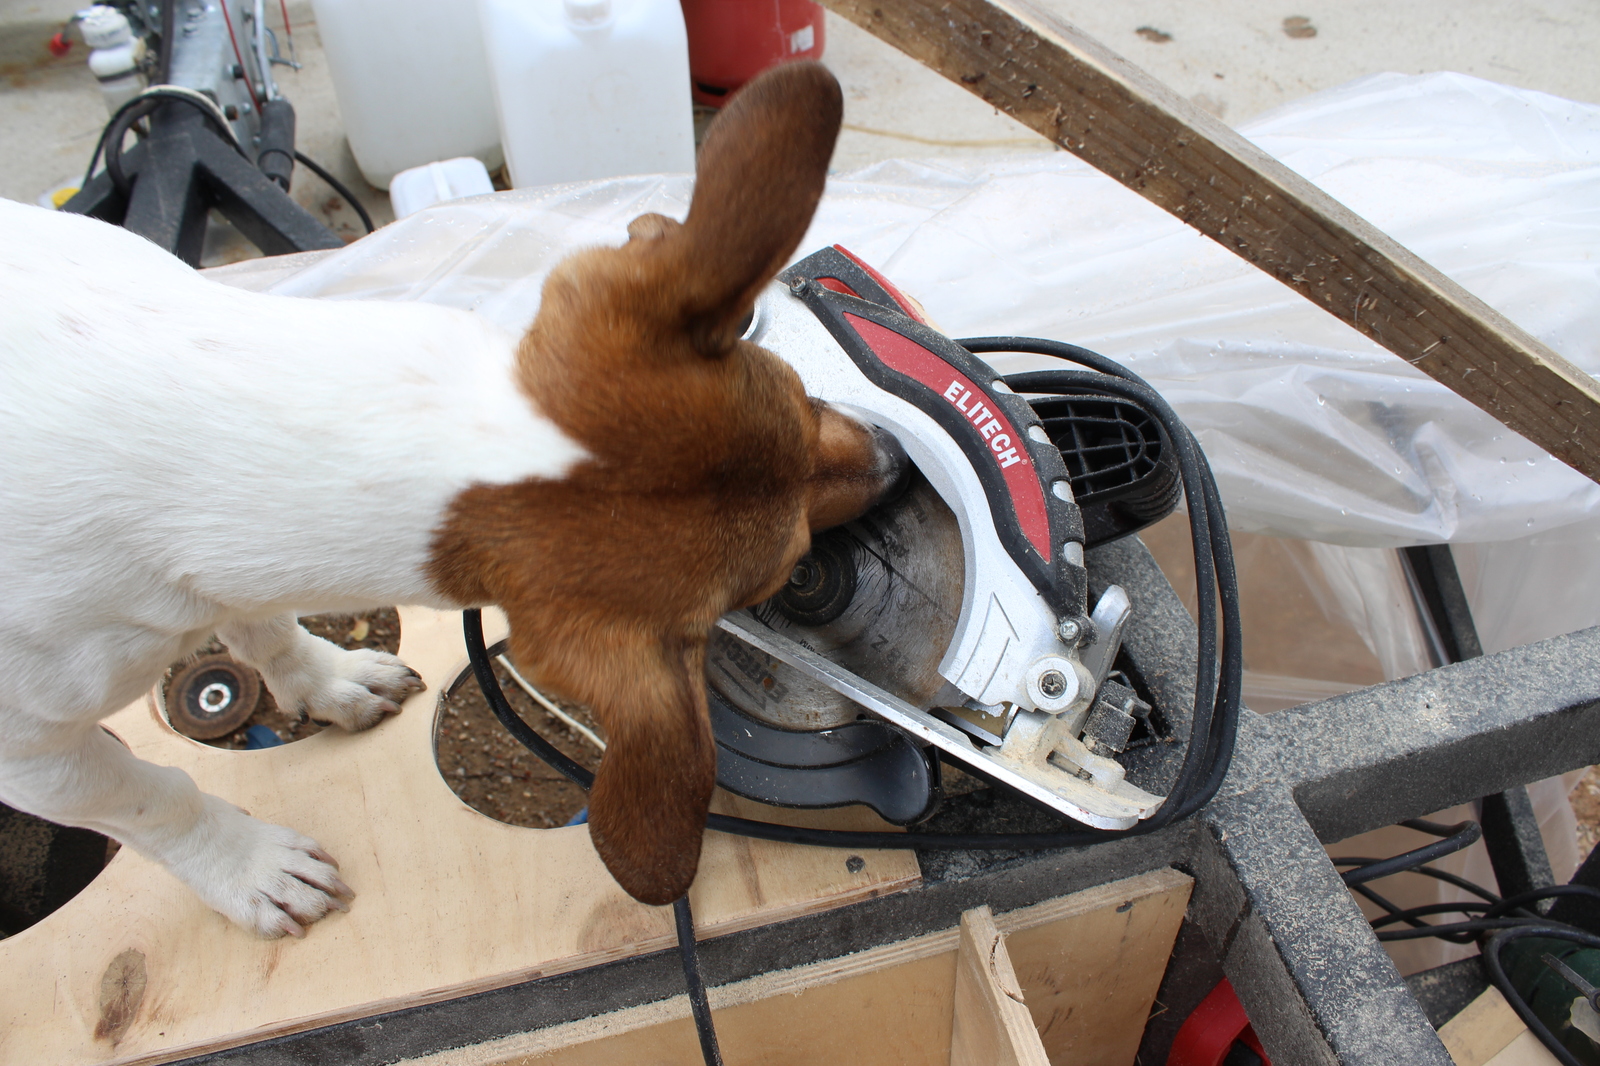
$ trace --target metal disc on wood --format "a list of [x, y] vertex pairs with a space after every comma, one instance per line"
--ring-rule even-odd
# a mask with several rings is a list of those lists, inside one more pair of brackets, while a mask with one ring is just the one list
[[260, 702], [261, 686], [259, 677], [253, 669], [236, 662], [225, 653], [204, 657], [190, 664], [174, 678], [168, 690], [167, 715], [172, 727], [182, 734], [196, 740], [216, 739], [234, 731], [247, 721]]

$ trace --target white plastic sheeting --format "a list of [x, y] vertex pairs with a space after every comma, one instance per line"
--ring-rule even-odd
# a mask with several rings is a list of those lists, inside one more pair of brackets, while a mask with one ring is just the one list
[[[920, 299], [950, 335], [1021, 333], [1072, 341], [1124, 360], [1161, 390], [1196, 431], [1214, 466], [1235, 528], [1355, 545], [1511, 540], [1600, 515], [1600, 489], [1348, 327], [1120, 185], [1062, 152], [964, 161], [886, 162], [833, 181], [801, 254], [827, 243], [843, 243]], [[1241, 131], [1586, 370], [1600, 370], [1600, 108], [1452, 74], [1385, 74], [1303, 99], [1248, 123]], [[305, 295], [428, 300], [469, 307], [514, 328], [529, 322], [549, 266], [576, 246], [622, 242], [627, 221], [645, 210], [682, 216], [692, 185], [687, 176], [611, 180], [527, 190], [438, 206], [403, 220], [279, 284], [275, 291]]]

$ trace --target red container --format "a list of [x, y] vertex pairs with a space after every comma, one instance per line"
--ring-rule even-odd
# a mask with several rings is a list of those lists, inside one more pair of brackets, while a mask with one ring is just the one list
[[813, 0], [681, 0], [687, 30], [694, 101], [719, 108], [736, 89], [768, 67], [791, 60], [821, 58], [824, 47], [824, 10]]

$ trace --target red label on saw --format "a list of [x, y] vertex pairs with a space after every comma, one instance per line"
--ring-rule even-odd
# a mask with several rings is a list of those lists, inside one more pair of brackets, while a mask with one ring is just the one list
[[1037, 471], [1017, 430], [1003, 411], [991, 407], [984, 391], [954, 367], [924, 347], [894, 331], [848, 312], [843, 316], [884, 365], [924, 385], [950, 404], [967, 422], [1002, 477], [1022, 534], [1047, 562], [1052, 558], [1048, 513]]

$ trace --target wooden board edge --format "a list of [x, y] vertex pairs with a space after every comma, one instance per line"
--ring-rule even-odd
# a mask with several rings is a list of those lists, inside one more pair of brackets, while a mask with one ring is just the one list
[[[795, 996], [810, 989], [957, 951], [961, 935], [959, 927], [941, 930], [811, 964], [768, 973], [707, 989], [713, 1012], [778, 996]], [[687, 996], [680, 995], [659, 1001], [404, 1061], [404, 1066], [489, 1066], [550, 1053], [577, 1044], [690, 1018]], [[1020, 932], [1077, 916], [1178, 890], [1187, 894], [1194, 880], [1179, 870], [1163, 868], [1004, 913], [993, 920], [1002, 933]]]
[[[486, 1066], [552, 1052], [577, 1044], [691, 1018], [687, 995], [680, 994], [666, 999], [461, 1048], [402, 1061], [404, 1066]], [[792, 996], [813, 988], [957, 951], [960, 930], [952, 928], [824, 961], [709, 988], [708, 997], [713, 1012], [780, 996]]]
[[950, 1047], [949, 1066], [1050, 1066], [1005, 945], [1005, 935], [997, 927], [989, 907], [983, 906], [965, 912], [961, 918]]
[[[101, 1066], [157, 1066], [197, 1055], [220, 1052], [266, 1040], [295, 1035], [316, 1029], [408, 1009], [422, 1007], [675, 948], [676, 938], [669, 933], [642, 941], [549, 961], [542, 965], [477, 980], [374, 1001], [353, 1007], [287, 1020], [260, 1031], [234, 1034], [126, 1057], [106, 1060]], [[912, 886], [921, 878], [909, 875], [892, 883], [876, 883], [765, 914], [740, 915], [737, 919], [696, 931], [702, 941], [825, 910], [868, 900]], [[739, 990], [726, 1005], [745, 1002], [754, 995]], [[718, 997], [722, 990], [714, 989], [709, 992], [714, 1008], [722, 1005]], [[841, 979], [859, 971], [849, 968], [830, 980]], [[753, 998], [776, 993], [766, 992]]]
[[994, 919], [998, 928], [1007, 935], [1091, 912], [1113, 904], [1121, 906], [1179, 889], [1187, 894], [1192, 888], [1195, 879], [1181, 871], [1168, 867], [1140, 874], [1018, 909], [997, 914]]
[[1439, 1029], [1439, 1036], [1457, 1066], [1485, 1066], [1516, 1039], [1527, 1028], [1496, 987], [1490, 986], [1459, 1013]]

